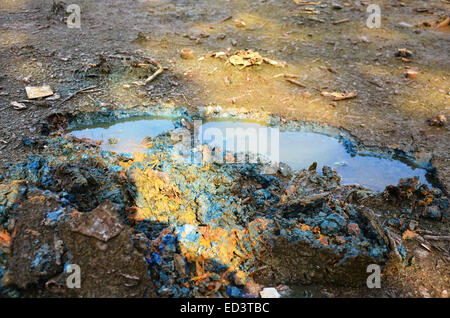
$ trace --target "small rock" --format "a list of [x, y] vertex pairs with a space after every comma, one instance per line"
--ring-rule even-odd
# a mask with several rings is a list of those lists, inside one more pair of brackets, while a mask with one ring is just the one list
[[260, 292], [262, 288], [262, 286], [261, 286], [253, 281], [254, 280], [249, 280], [245, 285], [243, 289], [244, 293], [244, 296], [250, 298], [258, 298]]
[[415, 220], [411, 220], [409, 224], [409, 228], [412, 232], [413, 231], [417, 228], [418, 224], [419, 223]]
[[277, 288], [264, 288], [260, 293], [261, 298], [280, 298], [281, 296], [276, 289]]
[[82, 214], [73, 220], [70, 225], [73, 232], [77, 232], [87, 236], [93, 237], [105, 242], [109, 241], [112, 238], [120, 234], [124, 227], [121, 223], [119, 215], [113, 205], [110, 201], [105, 201], [92, 211]]
[[226, 290], [229, 297], [230, 296], [232, 298], [240, 298], [242, 297], [242, 293], [241, 289], [238, 288], [234, 286], [227, 286]]
[[185, 277], [186, 275], [186, 263], [183, 256], [179, 254], [175, 254], [174, 257], [174, 265], [176, 270], [181, 277]]
[[281, 173], [283, 177], [287, 177], [292, 175], [292, 170], [288, 165], [284, 163], [280, 163], [278, 169], [280, 173]]
[[339, 10], [343, 9], [343, 6], [338, 3], [334, 2], [331, 4], [331, 8], [335, 10]]
[[43, 86], [37, 87], [33, 87], [29, 86], [25, 87], [27, 95], [27, 96], [29, 99], [33, 99], [50, 96], [54, 94], [52, 90], [49, 85], [45, 85]]
[[407, 78], [411, 79], [415, 79], [417, 78], [418, 72], [414, 70], [407, 70], [404, 75], [406, 79]]
[[412, 28], [414, 26], [410, 24], [402, 21], [402, 23], [401, 21], [398, 25], [402, 27], [408, 28]]
[[280, 295], [281, 296], [285, 297], [288, 296], [292, 293], [292, 291], [290, 287], [286, 285], [278, 285], [280, 286], [276, 286], [278, 287], [276, 288]]
[[15, 284], [13, 276], [11, 272], [10, 271], [6, 271], [6, 272], [3, 276], [1, 283], [2, 286], [7, 287], [11, 286]]
[[414, 54], [409, 50], [408, 50], [405, 48], [401, 48], [400, 50], [399, 48], [395, 54], [395, 56], [399, 57], [408, 58], [406, 57], [410, 57]]
[[445, 115], [439, 115], [429, 120], [427, 120], [427, 122], [430, 126], [434, 126], [441, 127], [445, 125], [447, 120]]
[[27, 109], [27, 106], [22, 103], [21, 103], [14, 101], [12, 102], [11, 103], [11, 104], [15, 110], [23, 110]]
[[360, 234], [360, 230], [358, 224], [354, 223], [349, 223], [347, 227], [348, 233], [353, 236], [358, 237]]
[[193, 53], [192, 49], [184, 48], [186, 49], [182, 49], [180, 54], [182, 59], [191, 59], [193, 57]]

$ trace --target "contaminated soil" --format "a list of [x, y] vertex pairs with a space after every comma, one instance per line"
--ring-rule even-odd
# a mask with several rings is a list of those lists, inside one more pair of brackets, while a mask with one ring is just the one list
[[[134, 297], [212, 296], [219, 297], [257, 296], [262, 287], [277, 287], [281, 293], [289, 288], [306, 297], [447, 297], [450, 286], [448, 239], [449, 140], [448, 125], [430, 125], [428, 121], [440, 115], [449, 118], [449, 24], [437, 26], [448, 17], [450, 5], [447, 1], [381, 1], [381, 28], [367, 29], [367, 3], [356, 1], [324, 1], [306, 6], [292, 1], [86, 1], [77, 1], [81, 9], [81, 29], [67, 28], [65, 5], [55, 1], [5, 0], [0, 6], [0, 173], [2, 297], [69, 297], [73, 296]], [[188, 120], [205, 117], [220, 106], [218, 113], [237, 112], [246, 117], [275, 116], [280, 123], [294, 121], [333, 127], [350, 135], [360, 147], [404, 153], [420, 162], [431, 162], [436, 188], [430, 189], [409, 178], [378, 192], [356, 186], [342, 186], [334, 170], [306, 169], [285, 177], [280, 171], [269, 177], [260, 170], [266, 164], [188, 166], [173, 160], [174, 142], [167, 133], [148, 141], [149, 156], [129, 156], [102, 152], [94, 141], [72, 139], [65, 134], [74, 122], [112, 120], [114, 112], [159, 112]], [[286, 62], [285, 68], [267, 63], [241, 68], [225, 61], [238, 50], [251, 50], [273, 61]], [[82, 289], [71, 289], [64, 285], [64, 266], [72, 262], [84, 269]], [[365, 286], [366, 268], [369, 263], [383, 264], [382, 289], [369, 289]], [[39, 86], [48, 84], [60, 98], [27, 99], [24, 86]], [[336, 101], [324, 96], [323, 92], [358, 92], [354, 98]], [[98, 235], [106, 229], [96, 228], [92, 219], [103, 219], [111, 232], [106, 238]], [[159, 64], [164, 71], [145, 86], [140, 83], [156, 71]], [[16, 101], [26, 106], [17, 109], [10, 103]], [[192, 55], [182, 55], [182, 49], [192, 49]], [[187, 128], [177, 121], [177, 128]]]

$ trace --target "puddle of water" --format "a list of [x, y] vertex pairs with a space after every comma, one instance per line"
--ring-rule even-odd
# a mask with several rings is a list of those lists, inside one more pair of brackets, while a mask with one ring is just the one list
[[[351, 156], [343, 145], [338, 139], [317, 133], [296, 131], [298, 132], [279, 132], [279, 160], [287, 164], [292, 168], [296, 170], [307, 168], [314, 162], [318, 162], [318, 172], [325, 165], [335, 168], [342, 178], [342, 184], [359, 184], [374, 190], [381, 191], [388, 185], [396, 185], [400, 178], [418, 176], [421, 182], [429, 184], [425, 178], [426, 170], [421, 168], [411, 166], [401, 161], [388, 158], [382, 158], [361, 155]], [[160, 134], [174, 128], [172, 121], [167, 119], [147, 118], [137, 118], [114, 122], [110, 124], [101, 124], [72, 131], [71, 134], [79, 138], [89, 138], [95, 140], [103, 140], [102, 149], [110, 151], [132, 153], [139, 151], [145, 151], [142, 141], [148, 136], [155, 137]], [[235, 137], [227, 133], [227, 129], [232, 128], [264, 128], [268, 128], [260, 123], [229, 121], [212, 121], [202, 124], [202, 142], [212, 147], [218, 146], [229, 151], [234, 151], [236, 146], [232, 141]], [[217, 129], [221, 131], [223, 139], [217, 140], [207, 134], [212, 132], [210, 129]]]
[[158, 135], [174, 128], [173, 122], [168, 119], [155, 118], [155, 119], [134, 118], [107, 124], [99, 124], [94, 126], [90, 126], [83, 129], [75, 130], [71, 131], [70, 134], [78, 138], [89, 138], [93, 140], [103, 140], [101, 148], [108, 151], [113, 151], [119, 153], [131, 153], [144, 151], [145, 149], [142, 143], [146, 137], [155, 137]]
[[[427, 172], [425, 169], [411, 166], [401, 161], [388, 158], [380, 158], [372, 156], [363, 156], [361, 155], [351, 156], [347, 151], [343, 144], [336, 138], [316, 133], [296, 131], [298, 132], [279, 132], [279, 160], [287, 164], [292, 168], [296, 170], [307, 168], [314, 162], [318, 162], [318, 172], [325, 165], [335, 168], [341, 177], [343, 184], [358, 184], [377, 191], [382, 191], [388, 185], [396, 185], [401, 178], [418, 176], [421, 182], [428, 184], [425, 176]], [[226, 133], [226, 128], [266, 128], [265, 126], [256, 123], [223, 121], [211, 121], [202, 125], [202, 135], [210, 128], [220, 129], [224, 136], [224, 142], [203, 138], [203, 142], [212, 146], [219, 146], [229, 151], [233, 151], [231, 139]]]

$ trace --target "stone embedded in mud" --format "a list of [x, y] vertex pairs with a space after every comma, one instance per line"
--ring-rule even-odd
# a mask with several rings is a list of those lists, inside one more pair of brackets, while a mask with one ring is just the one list
[[425, 218], [429, 218], [435, 220], [441, 220], [442, 218], [442, 214], [438, 207], [439, 206], [430, 206], [426, 207], [422, 213], [422, 214]]
[[343, 217], [337, 214], [332, 213], [327, 216], [324, 221], [320, 224], [320, 228], [323, 234], [334, 234], [340, 232], [346, 226], [347, 220]]
[[[434, 188], [430, 190], [427, 185], [421, 184], [420, 183], [417, 178], [402, 178], [397, 186], [388, 186], [381, 195], [384, 198], [398, 206], [403, 206], [415, 215], [425, 218], [428, 218], [434, 220], [442, 220], [447, 217], [449, 209], [449, 199], [438, 189]], [[414, 210], [409, 208], [414, 205]]]
[[261, 298], [280, 298], [281, 296], [276, 289], [277, 288], [264, 288], [260, 293]]
[[120, 234], [124, 227], [120, 221], [120, 217], [112, 203], [108, 201], [106, 201], [92, 211], [81, 214], [73, 219], [72, 220], [70, 225], [73, 232], [77, 232], [87, 236], [93, 237], [105, 242], [109, 241], [112, 238]]
[[349, 223], [347, 226], [347, 230], [350, 235], [358, 237], [360, 234], [361, 233], [359, 227], [357, 223]]

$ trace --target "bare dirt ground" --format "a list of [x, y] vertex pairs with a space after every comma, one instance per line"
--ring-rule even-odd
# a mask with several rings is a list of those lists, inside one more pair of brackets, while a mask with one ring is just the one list
[[[38, 134], [39, 123], [53, 113], [97, 110], [102, 107], [111, 108], [170, 103], [180, 106], [198, 107], [208, 105], [265, 110], [288, 118], [314, 121], [345, 128], [367, 145], [401, 149], [420, 158], [431, 158], [443, 190], [448, 194], [450, 183], [449, 149], [450, 145], [449, 126], [429, 126], [426, 121], [438, 115], [450, 116], [449, 59], [450, 45], [449, 26], [434, 30], [435, 25], [446, 18], [450, 11], [450, 4], [447, 0], [375, 1], [381, 8], [381, 28], [366, 28], [368, 2], [356, 1], [323, 1], [319, 4], [300, 5], [291, 0], [247, 1], [243, 0], [197, 1], [173, 0], [129, 1], [121, 0], [75, 1], [81, 8], [81, 29], [69, 29], [65, 22], [66, 10], [53, 6], [52, 0], [1, 0], [0, 9], [0, 163], [17, 162], [29, 155], [22, 144], [22, 137], [32, 137]], [[432, 273], [436, 266], [446, 266], [432, 258], [415, 275], [412, 269], [393, 275], [392, 284], [428, 284], [421, 293], [393, 292], [382, 296], [427, 296], [436, 280], [444, 288], [447, 283]], [[266, 57], [287, 63], [287, 68], [277, 68], [270, 65], [240, 70], [210, 56], [216, 51], [233, 52], [239, 49], [251, 49]], [[145, 87], [133, 84], [149, 75], [138, 69], [131, 69], [125, 62], [121, 68], [121, 56], [137, 52], [156, 60], [164, 67], [164, 73]], [[26, 100], [25, 85], [38, 86], [48, 83], [61, 99], [25, 102], [26, 109], [16, 110], [9, 103]], [[357, 98], [334, 102], [321, 95], [321, 91], [345, 91], [358, 91]], [[296, 74], [304, 88], [276, 76], [282, 73]], [[77, 90], [95, 85], [95, 92], [78, 94], [69, 100], [63, 100]], [[192, 59], [182, 59], [179, 51], [184, 48], [193, 49]], [[395, 54], [401, 47], [413, 53], [405, 60]], [[417, 70], [417, 78], [404, 77], [407, 70]], [[89, 74], [95, 65], [104, 67]], [[431, 296], [441, 296], [437, 289]]]

